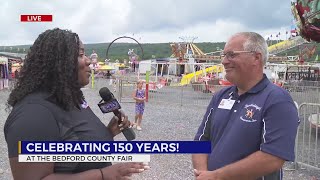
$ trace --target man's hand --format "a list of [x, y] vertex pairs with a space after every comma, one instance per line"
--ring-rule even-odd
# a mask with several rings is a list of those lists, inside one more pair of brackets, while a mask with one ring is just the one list
[[194, 169], [194, 174], [196, 178], [196, 180], [222, 180], [224, 179], [220, 178], [218, 173], [216, 172], [218, 171], [202, 171]]

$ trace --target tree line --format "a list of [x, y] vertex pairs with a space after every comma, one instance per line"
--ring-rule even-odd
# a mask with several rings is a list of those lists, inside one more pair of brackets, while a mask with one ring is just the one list
[[[88, 57], [94, 50], [98, 55], [100, 61], [104, 61], [107, 57], [112, 62], [118, 60], [121, 62], [128, 59], [128, 53], [129, 49], [134, 49], [134, 52], [140, 57], [139, 60], [151, 59], [156, 58], [165, 58], [170, 57], [173, 53], [171, 49], [170, 43], [149, 43], [141, 44], [143, 51], [143, 55], [141, 49], [139, 45], [135, 43], [113, 43], [110, 47], [107, 56], [107, 49], [110, 43], [97, 43], [93, 44], [85, 44], [85, 52]], [[200, 43], [194, 43], [202, 52], [206, 53], [218, 51], [224, 49], [225, 42], [202, 42]], [[0, 46], [0, 52], [27, 53], [31, 45], [22, 45], [18, 46]], [[296, 47], [277, 55], [282, 56], [292, 56], [299, 55], [304, 47], [304, 45], [299, 46], [301, 47]], [[315, 45], [317, 46], [315, 52], [311, 57], [306, 59], [308, 61], [313, 61], [320, 51], [320, 47], [316, 43], [308, 44], [308, 47]], [[277, 41], [273, 41], [275, 42], [270, 42], [273, 44], [277, 43]]]

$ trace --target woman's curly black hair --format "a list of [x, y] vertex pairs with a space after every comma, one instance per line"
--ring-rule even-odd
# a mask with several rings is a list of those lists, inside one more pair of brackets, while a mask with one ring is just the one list
[[41, 34], [38, 37], [30, 49], [27, 55], [20, 72], [20, 75], [9, 97], [7, 102], [9, 106], [13, 106], [29, 94], [38, 91], [44, 91], [50, 93], [52, 99], [56, 103], [63, 109], [68, 110], [74, 107], [78, 107], [79, 105], [84, 99], [80, 84], [78, 82], [78, 67], [79, 45], [80, 41], [77, 34], [67, 30], [63, 30], [56, 28], [51, 30], [47, 30]]

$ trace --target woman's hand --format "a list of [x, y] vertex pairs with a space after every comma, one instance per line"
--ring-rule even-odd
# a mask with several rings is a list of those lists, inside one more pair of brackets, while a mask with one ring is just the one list
[[147, 98], [139, 98], [139, 102], [144, 102], [146, 99]]
[[141, 102], [144, 102], [145, 98], [139, 98], [140, 103]]
[[111, 166], [106, 167], [101, 169], [105, 180], [126, 180], [130, 179], [131, 175], [133, 174], [140, 173], [146, 170], [150, 169], [151, 168], [147, 165], [143, 163], [130, 162], [128, 163], [123, 163], [115, 164]]
[[[121, 120], [116, 116], [113, 117], [107, 126], [108, 129], [112, 134], [114, 136], [118, 135], [122, 130], [130, 126], [131, 124], [129, 120], [128, 121], [128, 116], [127, 116], [122, 112], [124, 111], [120, 111], [121, 113]], [[118, 123], [121, 122], [120, 124]]]

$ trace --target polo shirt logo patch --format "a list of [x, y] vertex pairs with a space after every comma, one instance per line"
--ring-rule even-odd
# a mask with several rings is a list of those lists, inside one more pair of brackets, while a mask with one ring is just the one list
[[245, 108], [245, 114], [241, 116], [240, 117], [241, 120], [245, 122], [256, 122], [257, 120], [253, 118], [253, 117], [256, 112], [256, 111], [260, 111], [261, 109], [261, 107], [260, 107], [255, 104], [246, 104], [244, 108]]
[[253, 115], [254, 114], [252, 108], [250, 111], [248, 108], [245, 116], [248, 118], [252, 119]]

